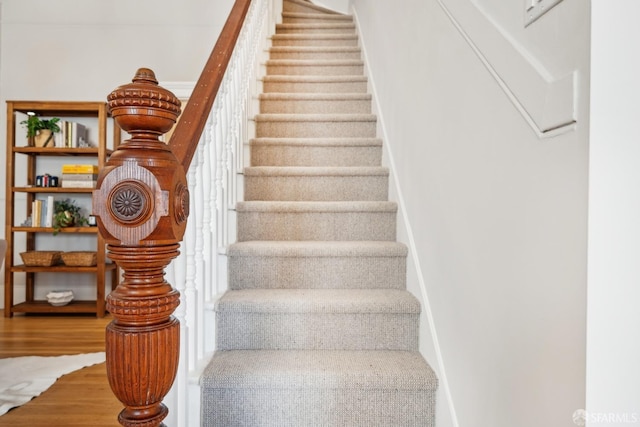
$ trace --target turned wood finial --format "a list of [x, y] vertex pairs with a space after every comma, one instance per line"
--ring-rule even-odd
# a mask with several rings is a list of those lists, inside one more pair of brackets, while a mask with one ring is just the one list
[[123, 85], [117, 88], [108, 95], [108, 104], [111, 114], [121, 128], [132, 135], [133, 139], [144, 138], [157, 139], [159, 135], [166, 133], [171, 129], [180, 113], [181, 102], [173, 93], [158, 85], [158, 82], [153, 71], [147, 68], [139, 68], [136, 73], [131, 83]]

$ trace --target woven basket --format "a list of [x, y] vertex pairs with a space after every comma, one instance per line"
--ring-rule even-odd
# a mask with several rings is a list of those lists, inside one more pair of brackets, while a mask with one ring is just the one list
[[96, 252], [88, 251], [76, 251], [74, 252], [63, 252], [61, 255], [63, 263], [68, 266], [92, 266], [96, 265], [97, 261], [97, 256]]
[[61, 251], [29, 251], [20, 253], [23, 263], [27, 266], [38, 266], [47, 267], [55, 265], [59, 263], [61, 259]]

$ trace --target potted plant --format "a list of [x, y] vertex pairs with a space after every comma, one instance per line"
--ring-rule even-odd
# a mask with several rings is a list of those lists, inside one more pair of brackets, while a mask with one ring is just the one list
[[35, 115], [30, 114], [27, 119], [19, 123], [25, 126], [27, 132], [28, 144], [29, 146], [45, 147], [54, 145], [54, 139], [53, 134], [61, 131], [58, 123], [60, 120], [59, 118], [43, 119]]
[[75, 200], [67, 199], [59, 200], [54, 201], [53, 224], [54, 232], [54, 236], [59, 232], [61, 228], [76, 226], [88, 226], [88, 219], [82, 215], [81, 208], [76, 204]]

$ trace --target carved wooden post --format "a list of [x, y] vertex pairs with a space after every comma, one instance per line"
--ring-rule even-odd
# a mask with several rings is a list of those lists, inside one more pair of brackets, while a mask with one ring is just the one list
[[100, 174], [97, 187], [93, 194], [93, 211], [97, 218], [98, 226], [108, 245], [109, 257], [124, 270], [123, 282], [107, 297], [107, 308], [114, 318], [106, 332], [107, 375], [113, 392], [125, 406], [118, 418], [121, 425], [129, 427], [144, 427], [161, 426], [169, 410], [161, 403], [175, 379], [179, 355], [179, 322], [171, 315], [179, 303], [179, 293], [164, 280], [164, 269], [178, 253], [179, 244], [184, 234], [189, 204], [189, 196], [184, 169], [166, 144], [158, 138], [172, 128], [180, 112], [180, 101], [170, 92], [158, 86], [153, 71], [142, 68], [137, 71], [132, 83], [117, 88], [108, 97], [108, 104], [112, 115], [122, 129], [133, 136], [117, 148]]

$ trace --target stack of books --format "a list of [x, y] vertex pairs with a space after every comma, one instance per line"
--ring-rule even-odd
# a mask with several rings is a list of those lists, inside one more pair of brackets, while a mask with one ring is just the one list
[[88, 129], [83, 125], [79, 123], [61, 120], [59, 123], [60, 131], [54, 135], [55, 147], [60, 148], [71, 148], [88, 147], [90, 146], [88, 138]]
[[32, 217], [31, 226], [34, 227], [52, 227], [53, 222], [54, 206], [54, 196], [48, 196], [46, 200], [37, 199], [32, 201], [32, 206], [31, 213]]
[[97, 183], [98, 170], [98, 166], [89, 164], [66, 164], [62, 166], [61, 188], [95, 188]]
[[42, 200], [33, 200], [32, 204], [31, 213], [32, 221], [31, 223], [32, 227], [42, 227], [42, 220], [43, 216], [42, 212], [43, 208], [43, 204]]

